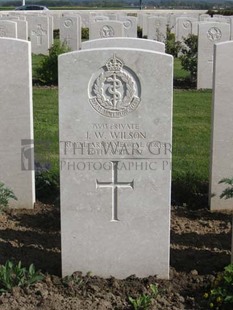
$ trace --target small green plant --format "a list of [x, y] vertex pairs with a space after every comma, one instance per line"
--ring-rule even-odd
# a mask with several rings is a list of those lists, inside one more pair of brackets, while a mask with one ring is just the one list
[[195, 82], [197, 78], [197, 62], [198, 42], [198, 36], [192, 34], [185, 38], [184, 40], [184, 44], [185, 44], [181, 50], [182, 55], [179, 57], [181, 60], [181, 64], [184, 70], [190, 72], [190, 78], [192, 82]]
[[50, 164], [46, 163], [44, 165], [37, 162], [35, 164], [35, 172], [36, 188], [36, 192], [37, 198], [41, 199], [44, 198], [48, 197], [52, 195], [57, 197], [59, 190], [59, 171], [50, 169]]
[[155, 284], [151, 284], [150, 287], [151, 293], [149, 294], [143, 294], [137, 297], [138, 298], [131, 298], [133, 297], [129, 296], [129, 301], [131, 305], [134, 310], [144, 310], [148, 309], [151, 305], [152, 304], [152, 300], [157, 297], [158, 293], [158, 286]]
[[0, 266], [0, 292], [2, 292], [11, 291], [13, 287], [26, 287], [31, 285], [37, 282], [42, 280], [44, 278], [42, 274], [39, 273], [41, 272], [36, 271], [34, 265], [32, 264], [30, 265], [28, 271], [24, 266], [23, 268], [21, 262], [17, 263], [19, 264], [14, 264], [14, 263], [8, 260], [5, 264]]
[[42, 61], [40, 66], [36, 69], [36, 76], [39, 81], [43, 84], [48, 85], [57, 85], [58, 83], [58, 56], [62, 54], [70, 51], [69, 47], [64, 43], [63, 42], [62, 44], [60, 40], [55, 40], [54, 44], [53, 45], [49, 50], [49, 55], [44, 57]]
[[71, 286], [75, 285], [79, 287], [83, 286], [84, 284], [84, 279], [83, 281], [82, 277], [71, 275], [72, 276], [67, 276], [62, 279], [62, 283], [66, 286]]
[[139, 25], [137, 28], [137, 36], [138, 38], [142, 38], [142, 29]]
[[167, 31], [167, 35], [166, 39], [165, 46], [166, 53], [173, 55], [174, 57], [178, 57], [179, 52], [180, 52], [182, 47], [181, 42], [175, 40], [175, 34], [171, 32], [171, 30], [168, 26]]
[[223, 310], [232, 310], [233, 308], [233, 264], [230, 264], [224, 268], [224, 272], [218, 274], [211, 287], [209, 292], [204, 293], [204, 297], [208, 306], [210, 309]]
[[81, 36], [83, 41], [89, 40], [89, 28], [86, 28], [82, 27], [81, 32]]
[[90, 278], [91, 274], [91, 272], [88, 272], [85, 277], [81, 277], [83, 276], [79, 273], [74, 273], [71, 275], [66, 276], [62, 279], [62, 283], [66, 286], [69, 287], [73, 287], [75, 286], [79, 289], [84, 287], [88, 282]]
[[17, 199], [12, 190], [6, 187], [5, 187], [4, 183], [0, 182], [0, 212], [4, 211], [8, 206], [10, 198], [11, 199], [17, 200]]
[[225, 178], [221, 180], [220, 179], [219, 184], [224, 183], [228, 185], [230, 186], [228, 187], [224, 190], [220, 196], [220, 198], [223, 198], [228, 199], [233, 198], [233, 178]]

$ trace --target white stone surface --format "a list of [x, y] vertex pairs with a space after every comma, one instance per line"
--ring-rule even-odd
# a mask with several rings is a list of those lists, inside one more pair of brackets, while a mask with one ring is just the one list
[[227, 41], [230, 39], [230, 25], [223, 23], [217, 23], [203, 22], [199, 23], [198, 32], [198, 55], [197, 78], [197, 89], [212, 89], [213, 73], [213, 45], [216, 43]]
[[0, 20], [0, 37], [17, 38], [17, 23], [13, 21], [4, 20]]
[[60, 40], [68, 45], [72, 51], [79, 50], [81, 46], [81, 18], [78, 16], [64, 16], [60, 21]]
[[142, 16], [142, 33], [143, 37], [146, 37], [148, 34], [148, 18], [151, 17], [152, 17], [152, 15], [148, 13], [143, 13]]
[[161, 278], [168, 278], [169, 272], [170, 226], [170, 194], [171, 179], [170, 162], [171, 158], [172, 86], [173, 57], [166, 54], [143, 50], [120, 48], [108, 48], [104, 49], [93, 49], [65, 54], [59, 57], [59, 103], [60, 125], [61, 195], [62, 270], [63, 276], [78, 271], [86, 272], [90, 270], [97, 276], [123, 278], [133, 274], [142, 277], [156, 274]]
[[92, 23], [95, 22], [108, 21], [109, 19], [109, 17], [100, 15], [94, 15], [92, 16], [91, 14], [91, 21]]
[[18, 199], [17, 201], [11, 200], [9, 202], [11, 207], [22, 208], [33, 208], [35, 200], [34, 170], [27, 169], [34, 169], [34, 158], [33, 145], [30, 143], [33, 137], [32, 91], [31, 56], [30, 42], [14, 39], [0, 38], [0, 91], [1, 95], [0, 134], [0, 181], [12, 190]]
[[28, 40], [28, 24], [26, 20], [19, 19], [19, 17], [9, 16], [8, 16], [1, 17], [1, 20], [8, 20], [13, 21], [17, 23], [17, 38], [23, 40]]
[[91, 40], [100, 38], [119, 37], [124, 37], [125, 35], [123, 24], [122, 22], [118, 21], [104, 21], [102, 22], [98, 22], [90, 23], [89, 34], [89, 39]]
[[99, 39], [82, 42], [82, 49], [98, 48], [113, 47], [123, 47], [130, 48], [143, 49], [147, 49], [153, 51], [165, 53], [165, 44], [161, 42], [159, 42], [152, 40], [145, 39], [127, 38], [109, 38], [105, 39]]
[[51, 41], [49, 35], [49, 19], [47, 16], [43, 16], [29, 15], [27, 17], [29, 32], [29, 36], [31, 43], [32, 49], [32, 53], [37, 54], [43, 54], [45, 55], [49, 53], [49, 50]]
[[54, 29], [53, 16], [50, 16], [49, 14], [48, 19], [49, 24], [48, 27], [48, 37], [49, 35], [48, 39], [49, 41], [48, 45], [49, 43], [49, 48], [51, 48], [54, 42], [53, 33]]
[[212, 158], [211, 163], [210, 186], [210, 194], [209, 192], [211, 210], [229, 210], [233, 211], [232, 199], [220, 199], [220, 196], [224, 189], [228, 187], [226, 184], [219, 184], [219, 181], [225, 178], [233, 178], [233, 150], [232, 146], [233, 136], [233, 121], [232, 123], [233, 107], [232, 103], [233, 93], [232, 83], [233, 77], [233, 42], [231, 41], [215, 44], [214, 55], [214, 68], [213, 91], [212, 114], [212, 137], [211, 152]]
[[192, 35], [192, 23], [197, 21], [197, 19], [188, 17], [179, 17], [178, 19], [177, 17], [176, 28], [176, 41], [178, 41], [183, 42], [185, 38], [187, 38], [191, 33]]
[[167, 33], [167, 19], [164, 17], [149, 17], [148, 20], [148, 39], [164, 42], [166, 41]]
[[120, 16], [118, 20], [122, 22], [124, 27], [125, 35], [126, 37], [130, 37], [137, 38], [137, 19], [136, 17], [128, 16]]

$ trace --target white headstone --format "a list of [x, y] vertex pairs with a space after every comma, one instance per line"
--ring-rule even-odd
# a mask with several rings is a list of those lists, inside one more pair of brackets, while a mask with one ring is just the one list
[[124, 37], [126, 38], [115, 38], [99, 39], [82, 42], [82, 49], [98, 48], [113, 47], [123, 47], [130, 48], [143, 49], [147, 49], [153, 51], [165, 53], [165, 45], [164, 43], [146, 39], [128, 38]]
[[227, 41], [230, 39], [230, 25], [223, 23], [210, 23], [205, 22], [199, 23], [198, 30], [198, 54], [197, 77], [197, 89], [212, 89], [213, 75], [213, 45], [216, 43]]
[[164, 17], [149, 17], [148, 20], [148, 39], [164, 42], [166, 41], [167, 33], [167, 19]]
[[17, 23], [13, 21], [4, 20], [0, 20], [0, 37], [17, 38]]
[[33, 125], [32, 102], [32, 85], [31, 62], [31, 55], [30, 42], [14, 39], [0, 38], [0, 82], [1, 103], [0, 126], [0, 182], [3, 182], [8, 188], [12, 189], [18, 200], [16, 201], [10, 200], [9, 202], [11, 207], [24, 208], [33, 208], [35, 200], [34, 161], [33, 142]]
[[135, 17], [129, 16], [121, 17], [120, 15], [119, 19], [123, 24], [124, 29], [126, 38], [127, 37], [130, 37], [137, 38], [137, 18]]
[[32, 46], [32, 53], [37, 54], [43, 54], [45, 55], [49, 53], [49, 50], [51, 41], [49, 37], [49, 18], [44, 16], [28, 16], [27, 19], [29, 27], [29, 36]]
[[170, 223], [170, 205], [171, 173], [170, 169], [171, 151], [172, 91], [172, 77], [173, 63], [172, 56], [147, 50], [107, 48], [108, 49], [93, 49], [65, 54], [59, 57], [59, 90], [61, 186], [62, 276], [78, 271], [86, 272], [90, 270], [97, 276], [123, 278], [133, 274], [142, 277], [156, 274], [161, 278], [168, 278], [169, 271]]
[[17, 38], [23, 40], [28, 40], [28, 24], [26, 20], [20, 20], [19, 18], [15, 17], [12, 16], [12, 17], [5, 16], [0, 19], [2, 20], [8, 20], [13, 21], [17, 23]]
[[214, 52], [214, 68], [213, 91], [212, 114], [212, 140], [211, 153], [212, 157], [211, 164], [210, 187], [210, 204], [211, 210], [229, 210], [233, 211], [232, 199], [220, 199], [220, 195], [222, 194], [223, 190], [227, 188], [227, 184], [219, 184], [219, 181], [225, 178], [233, 178], [233, 150], [232, 146], [233, 136], [233, 124], [232, 120], [233, 110], [232, 100], [233, 96], [233, 89], [232, 85], [233, 75], [233, 41], [228, 41], [230, 42], [219, 43], [215, 45]]
[[64, 16], [60, 21], [60, 40], [68, 45], [72, 51], [79, 50], [81, 45], [81, 20], [79, 16]]
[[187, 38], [191, 33], [192, 35], [192, 23], [198, 20], [193, 18], [187, 17], [179, 17], [178, 19], [177, 17], [176, 28], [176, 41], [178, 41], [183, 42], [185, 38]]
[[123, 23], [119, 21], [102, 21], [104, 22], [100, 22], [90, 23], [89, 34], [89, 39], [91, 40], [100, 38], [119, 37], [124, 37], [124, 30]]

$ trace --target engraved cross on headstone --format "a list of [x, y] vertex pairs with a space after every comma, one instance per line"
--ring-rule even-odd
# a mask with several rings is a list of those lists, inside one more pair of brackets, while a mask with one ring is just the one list
[[118, 166], [118, 161], [113, 161], [111, 162], [112, 166], [112, 182], [98, 182], [100, 181], [96, 180], [96, 188], [112, 188], [112, 217], [111, 222], [115, 222], [119, 221], [118, 218], [118, 214], [117, 210], [118, 206], [118, 188], [130, 188], [134, 189], [134, 180], [130, 182], [118, 182], [117, 172]]
[[47, 34], [47, 31], [42, 29], [42, 28], [41, 24], [39, 24], [37, 25], [37, 29], [36, 31], [32, 31], [32, 35], [36, 35], [37, 39], [37, 45], [42, 45], [42, 36]]

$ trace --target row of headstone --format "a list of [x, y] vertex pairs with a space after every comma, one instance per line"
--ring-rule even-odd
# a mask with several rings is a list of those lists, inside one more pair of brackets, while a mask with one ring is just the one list
[[[59, 109], [61, 200], [62, 258], [63, 276], [79, 270], [86, 273], [89, 269], [97, 275], [107, 277], [111, 275], [121, 279], [135, 273], [141, 277], [157, 274], [161, 278], [168, 278], [169, 271], [171, 175], [172, 95], [173, 57], [164, 53], [164, 43], [135, 39], [117, 38], [120, 47], [116, 47], [114, 39], [104, 49], [101, 45], [59, 56]], [[13, 190], [19, 201], [10, 206], [21, 208], [32, 208], [35, 200], [32, 105], [31, 51], [29, 42], [15, 39], [0, 38], [1, 105], [0, 140], [1, 144], [0, 181]]]
[[[230, 31], [230, 38], [233, 37], [233, 18], [229, 17], [217, 16], [211, 19], [209, 15], [187, 14], [180, 15], [176, 14], [170, 15], [137, 13], [138, 17], [132, 16], [128, 16], [124, 13], [102, 13], [101, 15], [96, 13], [85, 14], [75, 13], [75, 10], [70, 12], [66, 12], [58, 17], [57, 15], [46, 13], [47, 14], [26, 13], [22, 12], [18, 13], [14, 12], [0, 18], [0, 36], [5, 37], [13, 37], [23, 39], [29, 38], [32, 43], [32, 52], [35, 54], [47, 54], [53, 42], [53, 31], [56, 20], [56, 26], [60, 31], [60, 37], [62, 41], [66, 43], [72, 51], [80, 49], [81, 45], [81, 27], [88, 25], [90, 32], [90, 39], [113, 37], [137, 37], [137, 26], [142, 22], [143, 31], [143, 35], [147, 35], [148, 39], [164, 42], [166, 41], [167, 30], [167, 26], [175, 32], [177, 41], [182, 41], [190, 34], [197, 34], [202, 36], [200, 40], [199, 49], [200, 52], [198, 58], [199, 62], [198, 71], [198, 88], [210, 88], [212, 78], [204, 80], [203, 84], [203, 72], [211, 76], [212, 68], [206, 72], [203, 67], [211, 68], [213, 55], [206, 53], [205, 47], [202, 49], [203, 44], [205, 45], [205, 35], [203, 40], [202, 30], [200, 30], [202, 22], [210, 25], [212, 20], [219, 25], [220, 32], [223, 25], [229, 24], [230, 29], [222, 32], [222, 40], [229, 39], [229, 31]], [[203, 57], [203, 53], [207, 56], [207, 60]], [[7, 21], [2, 21], [7, 18], [12, 22]], [[210, 83], [206, 82], [210, 79]]]
[[[111, 275], [122, 279], [132, 274], [142, 277], [155, 274], [162, 278], [168, 278], [169, 264], [169, 246], [171, 170], [172, 69], [173, 65], [171, 56], [164, 53], [164, 44], [155, 41], [118, 38], [91, 41], [83, 44], [83, 50], [59, 56], [59, 99], [60, 127], [61, 199], [62, 259], [63, 276], [78, 270], [87, 272], [91, 269], [95, 274], [106, 277]], [[35, 200], [32, 105], [31, 66], [31, 56], [30, 43], [25, 41], [1, 38], [0, 50], [1, 56], [1, 94], [2, 101], [0, 138], [1, 142], [1, 181], [13, 190], [19, 201], [12, 206], [32, 208]], [[232, 131], [227, 120], [231, 114], [231, 80], [233, 69], [231, 65], [233, 42], [216, 44], [215, 49], [212, 156], [210, 198], [212, 210], [233, 210], [230, 201], [218, 199], [224, 187], [218, 183], [224, 177], [231, 177], [232, 166], [231, 159], [233, 154], [227, 143], [232, 140]], [[209, 36], [217, 34], [212, 31]]]
[[19, 19], [16, 17], [0, 17], [0, 37], [16, 38], [24, 40], [31, 40], [32, 53], [37, 54], [48, 54], [48, 49], [52, 46], [53, 42], [53, 23], [51, 17], [32, 15], [27, 16], [25, 20]]

